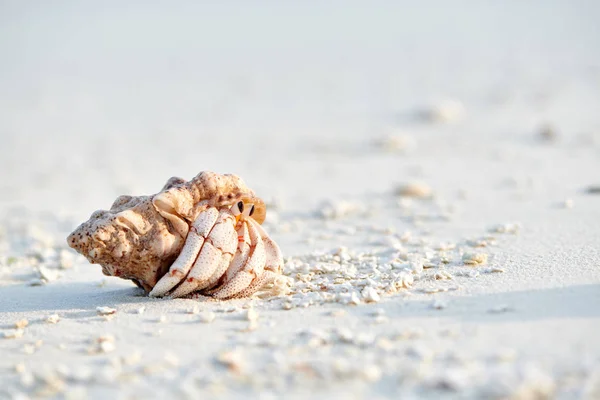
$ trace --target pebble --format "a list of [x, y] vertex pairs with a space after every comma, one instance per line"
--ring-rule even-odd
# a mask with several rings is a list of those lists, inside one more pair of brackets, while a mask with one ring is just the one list
[[28, 326], [29, 322], [27, 319], [24, 319], [17, 321], [14, 325], [16, 329], [23, 329]]
[[434, 278], [437, 280], [452, 280], [453, 278], [452, 274], [445, 270], [440, 270], [434, 274]]
[[55, 324], [59, 322], [60, 320], [60, 318], [58, 314], [53, 314], [49, 316], [48, 316], [45, 321], [48, 323], [53, 324]]
[[225, 366], [232, 372], [238, 373], [242, 371], [244, 364], [244, 359], [241, 353], [236, 350], [231, 351], [227, 351], [220, 353], [217, 357], [217, 362]]
[[214, 312], [210, 311], [205, 311], [198, 314], [198, 320], [203, 323], [210, 323], [214, 321], [216, 317], [216, 315]]
[[117, 312], [117, 309], [109, 307], [104, 306], [100, 306], [96, 308], [96, 310], [97, 314], [101, 316], [113, 315], [114, 314]]
[[562, 208], [568, 209], [572, 209], [574, 205], [574, 203], [572, 199], [565, 199], [562, 204]]
[[112, 335], [103, 335], [96, 338], [92, 341], [92, 346], [88, 349], [88, 353], [92, 354], [103, 353], [108, 353], [114, 351], [116, 348], [115, 341], [115, 337]]
[[368, 286], [363, 289], [361, 293], [364, 301], [367, 303], [376, 303], [380, 301], [380, 297], [376, 290], [373, 288], [369, 286]]
[[446, 301], [440, 299], [436, 299], [432, 302], [431, 307], [432, 308], [438, 310], [446, 309], [447, 305]]
[[433, 193], [432, 189], [427, 185], [423, 183], [417, 182], [413, 182], [400, 185], [394, 191], [396, 195], [401, 196], [418, 198], [425, 199], [432, 197]]
[[481, 265], [486, 263], [488, 259], [488, 255], [484, 253], [465, 253], [462, 258], [463, 261], [465, 265]]

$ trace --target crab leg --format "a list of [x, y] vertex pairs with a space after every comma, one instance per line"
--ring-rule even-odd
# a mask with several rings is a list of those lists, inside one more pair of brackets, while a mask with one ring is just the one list
[[278, 245], [269, 237], [261, 226], [255, 220], [250, 220], [250, 222], [259, 233], [265, 247], [266, 258], [265, 269], [263, 273], [255, 279], [252, 282], [247, 288], [235, 294], [235, 297], [248, 297], [266, 285], [273, 282], [281, 273], [283, 265], [283, 259]]
[[258, 232], [264, 244], [267, 257], [265, 269], [278, 273], [282, 273], [283, 263], [283, 259], [281, 251], [279, 247], [267, 234], [259, 223], [253, 219], [249, 219], [250, 222]]
[[214, 297], [221, 299], [232, 297], [248, 287], [257, 277], [262, 275], [265, 266], [267, 255], [266, 257], [265, 247], [259, 233], [253, 224], [247, 223], [251, 243], [253, 244], [253, 248], [247, 261], [239, 271], [229, 280], [222, 286], [217, 289], [213, 294]]
[[222, 263], [217, 270], [209, 280], [209, 284], [205, 288], [211, 289], [218, 285], [222, 277], [225, 282], [231, 279], [236, 274], [231, 271], [238, 272], [247, 261], [251, 250], [251, 242], [246, 222], [243, 221], [237, 232], [237, 237], [238, 243], [235, 255], [229, 264]]
[[239, 292], [232, 296], [236, 298], [248, 297], [252, 295], [266, 285], [274, 282], [277, 277], [281, 276], [281, 275], [271, 271], [265, 270], [262, 275], [254, 279], [250, 285], [246, 288]]
[[235, 229], [235, 218], [227, 208], [220, 213], [216, 223], [206, 238], [198, 256], [188, 275], [174, 291], [171, 295], [173, 297], [181, 297], [204, 288], [210, 283], [210, 279], [222, 265], [229, 265], [237, 246], [237, 235]]
[[168, 273], [163, 276], [157, 283], [149, 294], [150, 297], [159, 297], [164, 295], [179, 283], [188, 273], [198, 255], [207, 236], [217, 220], [219, 214], [217, 208], [210, 208], [200, 213], [200, 214], [193, 223], [191, 228], [188, 233], [186, 240], [181, 252], [175, 261], [171, 266]]

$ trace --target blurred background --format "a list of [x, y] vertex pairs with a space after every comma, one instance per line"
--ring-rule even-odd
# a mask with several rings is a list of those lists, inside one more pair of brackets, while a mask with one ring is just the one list
[[[189, 178], [203, 170], [237, 173], [265, 197], [275, 196], [292, 205], [313, 203], [327, 195], [352, 196], [357, 190], [384, 190], [405, 177], [426, 178], [442, 190], [486, 181], [476, 166], [484, 160], [500, 160], [485, 167], [517, 172], [523, 167], [507, 162], [517, 150], [527, 151], [539, 129], [559, 132], [570, 153], [564, 157], [575, 157], [596, 138], [599, 130], [600, 48], [600, 3], [593, 1], [457, 2], [349, 1], [304, 2], [102, 1], [0, 1], [0, 206], [6, 210], [16, 206], [86, 217], [95, 208], [108, 208], [115, 196], [125, 193], [140, 194], [155, 193], [172, 174]], [[553, 156], [534, 159], [529, 166], [543, 165], [559, 179], [562, 173]]]

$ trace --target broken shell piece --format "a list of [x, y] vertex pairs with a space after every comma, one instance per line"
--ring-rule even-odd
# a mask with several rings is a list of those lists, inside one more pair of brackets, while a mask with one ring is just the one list
[[463, 261], [465, 265], [481, 265], [486, 263], [488, 259], [488, 255], [484, 253], [465, 253], [462, 258]]
[[0, 333], [0, 337], [8, 339], [13, 339], [20, 338], [24, 335], [24, 330], [22, 329], [10, 329], [12, 330], [8, 330], [1, 332]]
[[92, 341], [92, 346], [88, 350], [88, 354], [106, 353], [113, 352], [116, 348], [115, 341], [115, 337], [112, 335], [104, 335], [97, 338]]
[[222, 353], [217, 356], [217, 361], [221, 364], [228, 368], [230, 371], [238, 373], [242, 371], [244, 364], [244, 360], [240, 352], [235, 350], [233, 351], [227, 351]]
[[117, 311], [118, 310], [110, 307], [102, 306], [100, 306], [96, 308], [97, 315], [104, 316], [115, 314]]
[[361, 294], [363, 298], [363, 300], [367, 303], [375, 303], [380, 301], [380, 297], [376, 290], [372, 287], [371, 286], [367, 286], [362, 290]]
[[409, 197], [420, 198], [426, 199], [432, 197], [433, 192], [431, 188], [427, 185], [423, 183], [417, 182], [413, 182], [400, 185], [395, 189], [395, 194], [401, 196]]
[[58, 314], [52, 314], [46, 318], [46, 322], [51, 324], [55, 324], [59, 322], [60, 320], [60, 318]]
[[445, 270], [441, 270], [437, 272], [436, 272], [434, 276], [435, 279], [438, 280], [452, 280], [453, 278], [452, 274]]
[[23, 329], [28, 326], [29, 322], [27, 319], [24, 319], [17, 321], [14, 325], [16, 329]]

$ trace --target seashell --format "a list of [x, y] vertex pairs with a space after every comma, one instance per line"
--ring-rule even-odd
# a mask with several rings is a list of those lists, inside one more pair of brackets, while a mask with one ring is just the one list
[[228, 208], [242, 200], [247, 200], [254, 205], [252, 219], [261, 225], [266, 216], [266, 210], [264, 202], [254, 194], [238, 176], [230, 174], [223, 175], [204, 171], [189, 181], [176, 177], [170, 178], [160, 192], [149, 196], [119, 196], [108, 210], [95, 211], [88, 220], [75, 229], [67, 238], [68, 245], [85, 256], [90, 263], [102, 265], [103, 274], [131, 280], [148, 293], [167, 272], [180, 253], [192, 224], [200, 213], [212, 207], [219, 209]]

